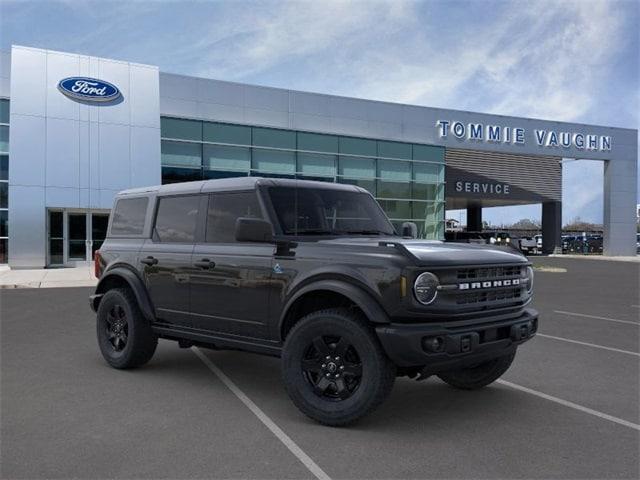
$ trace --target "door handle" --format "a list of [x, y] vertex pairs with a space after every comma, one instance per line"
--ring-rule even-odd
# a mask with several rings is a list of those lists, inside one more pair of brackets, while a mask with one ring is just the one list
[[194, 262], [194, 266], [204, 269], [211, 269], [215, 268], [215, 262], [211, 261], [210, 260], [205, 258], [199, 261]]
[[151, 256], [149, 256], [145, 258], [140, 260], [141, 262], [142, 263], [150, 266], [154, 265], [158, 263], [158, 259], [155, 258]]

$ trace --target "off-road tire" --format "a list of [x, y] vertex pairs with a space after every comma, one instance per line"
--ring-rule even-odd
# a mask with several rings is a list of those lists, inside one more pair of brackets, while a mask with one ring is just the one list
[[[147, 363], [152, 357], [157, 347], [158, 339], [153, 332], [149, 323], [144, 317], [132, 292], [126, 288], [108, 290], [101, 299], [97, 313], [97, 338], [102, 355], [109, 365], [118, 369], [125, 369], [138, 367]], [[115, 316], [121, 319], [122, 315], [115, 315], [114, 312], [123, 312], [122, 325], [120, 329], [126, 333], [126, 343], [119, 351], [110, 336], [113, 331], [111, 324], [108, 320]], [[117, 343], [118, 348], [121, 343]]]
[[[283, 378], [287, 392], [294, 404], [305, 414], [320, 423], [331, 426], [342, 426], [352, 423], [371, 412], [383, 402], [392, 389], [396, 375], [396, 368], [387, 357], [370, 325], [362, 315], [345, 308], [335, 308], [310, 313], [297, 322], [287, 336], [283, 347], [282, 356]], [[330, 342], [335, 338], [343, 339], [349, 346], [342, 367], [357, 372], [359, 364], [360, 378], [342, 375], [342, 387], [347, 381], [357, 385], [348, 394], [348, 398], [327, 398], [323, 395], [338, 394], [337, 383], [332, 384], [327, 390], [327, 394], [319, 394], [316, 385], [315, 392], [311, 377], [319, 378], [320, 374], [312, 373], [303, 370], [303, 360], [308, 363], [309, 347], [316, 354], [315, 342], [319, 336], [328, 345], [331, 353], [341, 346]], [[348, 355], [352, 359], [357, 358], [360, 362], [346, 363]], [[326, 375], [324, 369], [320, 375]], [[335, 382], [340, 380], [326, 380]]]
[[499, 378], [509, 369], [515, 357], [515, 351], [507, 355], [499, 357], [469, 368], [464, 368], [453, 371], [439, 373], [437, 376], [446, 383], [458, 389], [473, 390], [484, 387], [492, 383]]

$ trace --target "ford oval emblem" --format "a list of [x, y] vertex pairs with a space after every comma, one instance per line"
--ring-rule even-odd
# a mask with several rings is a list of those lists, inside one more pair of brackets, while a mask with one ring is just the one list
[[69, 77], [61, 80], [58, 84], [58, 88], [64, 95], [75, 99], [93, 102], [107, 102], [115, 100], [121, 96], [120, 90], [114, 85], [108, 82], [94, 78], [82, 77]]

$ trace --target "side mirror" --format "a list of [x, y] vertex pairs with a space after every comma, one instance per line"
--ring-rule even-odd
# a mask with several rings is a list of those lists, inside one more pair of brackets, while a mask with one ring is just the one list
[[406, 222], [402, 223], [402, 230], [401, 235], [404, 237], [417, 238], [418, 234], [418, 229], [417, 225], [413, 222]]
[[249, 218], [241, 217], [236, 220], [235, 231], [235, 237], [237, 242], [252, 242], [269, 243], [273, 241], [273, 233], [271, 223], [265, 220], [256, 218]]

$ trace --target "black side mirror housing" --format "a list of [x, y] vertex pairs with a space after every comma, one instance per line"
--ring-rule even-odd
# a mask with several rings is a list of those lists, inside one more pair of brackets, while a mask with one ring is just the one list
[[273, 232], [271, 223], [262, 219], [241, 217], [236, 220], [235, 231], [235, 235], [236, 241], [241, 242], [270, 243], [273, 242]]
[[402, 225], [402, 230], [401, 235], [404, 237], [409, 237], [414, 239], [417, 238], [418, 230], [417, 225], [413, 222], [404, 222]]

